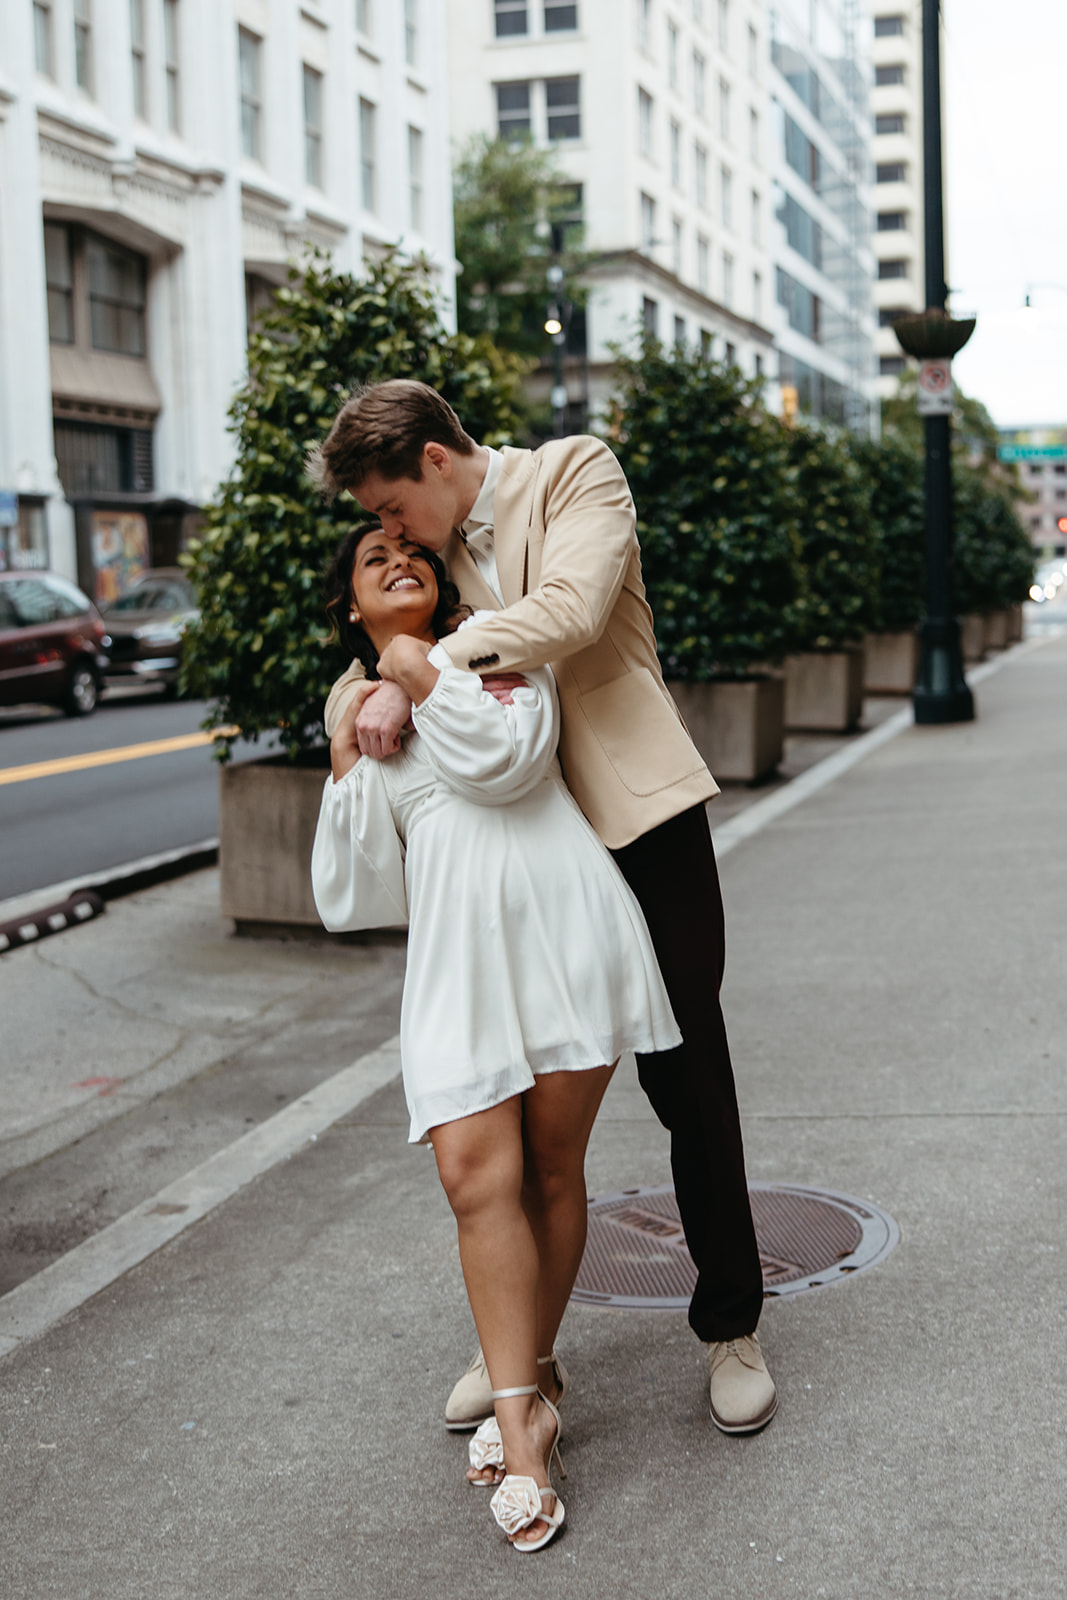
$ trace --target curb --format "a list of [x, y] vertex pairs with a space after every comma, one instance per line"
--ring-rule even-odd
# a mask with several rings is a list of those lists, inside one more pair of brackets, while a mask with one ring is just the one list
[[[0, 901], [0, 933], [10, 933], [11, 927], [44, 920], [64, 907], [73, 898], [93, 894], [104, 903], [189, 873], [218, 864], [219, 839], [212, 838], [95, 872], [89, 872]], [[62, 931], [62, 928], [49, 928], [48, 933]]]

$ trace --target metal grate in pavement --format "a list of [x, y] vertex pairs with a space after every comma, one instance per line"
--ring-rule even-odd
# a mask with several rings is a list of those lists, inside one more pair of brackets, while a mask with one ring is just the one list
[[[871, 1202], [837, 1192], [794, 1185], [751, 1183], [749, 1190], [767, 1298], [782, 1296], [833, 1283], [882, 1261], [899, 1241], [899, 1229], [891, 1217]], [[697, 1276], [686, 1246], [673, 1188], [635, 1188], [590, 1200], [587, 1247], [572, 1296], [576, 1303], [639, 1309], [687, 1309]]]

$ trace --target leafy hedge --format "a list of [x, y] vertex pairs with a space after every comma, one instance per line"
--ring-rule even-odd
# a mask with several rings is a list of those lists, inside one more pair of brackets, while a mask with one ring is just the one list
[[852, 450], [853, 441], [810, 424], [801, 424], [787, 432], [789, 459], [795, 474], [792, 485], [796, 501], [808, 598], [799, 647], [808, 650], [836, 649], [861, 640], [874, 624], [881, 557], [878, 533], [872, 514], [871, 480]]
[[922, 458], [890, 436], [879, 443], [855, 441], [851, 447], [854, 458], [869, 482], [871, 495], [871, 516], [877, 542], [877, 578], [871, 622], [872, 632], [904, 632], [914, 627], [925, 614], [925, 512], [924, 467]]
[[[353, 385], [402, 375], [431, 383], [453, 404], [474, 436], [487, 443], [511, 442], [517, 422], [515, 402], [523, 362], [500, 354], [487, 340], [444, 331], [425, 269], [390, 254], [359, 279], [336, 271], [321, 255], [294, 269], [250, 338], [247, 381], [234, 400], [229, 417], [237, 449], [232, 473], [206, 511], [206, 529], [185, 558], [198, 591], [201, 617], [186, 637], [184, 687], [214, 702], [205, 727], [236, 726], [246, 739], [277, 732], [290, 757], [320, 741], [322, 704], [338, 668], [321, 604], [321, 572], [356, 511], [347, 496], [327, 508], [303, 472], [307, 447], [323, 438]], [[233, 736], [218, 740], [219, 759], [230, 757]]]

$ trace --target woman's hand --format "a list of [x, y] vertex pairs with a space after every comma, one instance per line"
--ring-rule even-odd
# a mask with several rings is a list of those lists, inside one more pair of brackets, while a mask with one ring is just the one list
[[381, 677], [399, 685], [416, 705], [420, 704], [432, 690], [439, 675], [438, 669], [428, 663], [427, 657], [434, 644], [408, 635], [397, 635], [386, 647], [379, 658], [378, 669]]

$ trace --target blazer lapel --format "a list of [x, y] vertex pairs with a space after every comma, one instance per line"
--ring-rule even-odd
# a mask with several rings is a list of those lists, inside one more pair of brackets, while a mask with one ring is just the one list
[[450, 577], [459, 589], [462, 602], [476, 610], [500, 610], [500, 603], [483, 577], [458, 531], [454, 530], [442, 554]]
[[511, 605], [523, 597], [527, 588], [528, 551], [533, 505], [533, 487], [536, 475], [537, 459], [534, 452], [507, 447], [503, 450], [504, 462], [497, 483], [494, 498], [494, 545], [501, 590], [506, 604]]

